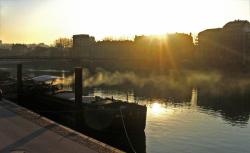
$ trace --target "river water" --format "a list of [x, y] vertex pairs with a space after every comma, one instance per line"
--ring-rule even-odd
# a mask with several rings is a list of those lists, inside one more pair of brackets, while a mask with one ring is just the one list
[[[113, 145], [130, 152], [133, 147], [137, 152], [158, 153], [177, 153], [181, 152], [190, 153], [246, 153], [250, 152], [250, 127], [249, 123], [250, 107], [250, 93], [248, 76], [233, 77], [229, 76], [225, 77], [221, 74], [217, 72], [198, 72], [194, 71], [176, 72], [175, 71], [164, 74], [149, 73], [139, 74], [129, 71], [111, 71], [100, 69], [92, 73], [86, 67], [84, 74], [85, 95], [93, 95], [105, 97], [113, 97], [116, 99], [126, 100], [128, 95], [129, 102], [137, 102], [142, 105], [146, 105], [148, 109], [145, 135], [140, 138], [136, 136], [131, 136], [132, 146], [129, 146], [126, 140]], [[15, 76], [15, 64], [20, 62], [24, 64], [24, 74], [30, 76], [35, 76], [45, 74], [55, 75], [66, 78], [65, 89], [71, 89], [73, 73], [73, 65], [66, 62], [30, 61], [5, 60], [0, 62], [0, 70], [10, 71]], [[113, 141], [106, 142], [112, 145]], [[119, 143], [124, 143], [124, 145], [119, 145]]]

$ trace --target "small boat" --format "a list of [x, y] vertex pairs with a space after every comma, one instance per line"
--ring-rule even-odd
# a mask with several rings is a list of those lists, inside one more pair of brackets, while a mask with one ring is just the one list
[[[72, 91], [63, 91], [60, 83], [62, 78], [54, 76], [44, 75], [29, 79], [24, 81], [23, 97], [27, 99], [31, 99], [36, 103], [30, 103], [25, 105], [31, 105], [39, 111], [39, 109], [44, 109], [56, 112], [60, 115], [62, 120], [73, 120], [77, 118], [77, 123], [80, 127], [87, 128], [92, 130], [110, 132], [124, 132], [125, 129], [127, 133], [128, 132], [141, 132], [145, 130], [146, 121], [147, 107], [140, 105], [136, 103], [132, 103], [111, 98], [104, 98], [97, 96], [82, 96], [82, 102], [80, 106], [75, 104], [75, 93]], [[75, 116], [77, 113], [77, 117]]]

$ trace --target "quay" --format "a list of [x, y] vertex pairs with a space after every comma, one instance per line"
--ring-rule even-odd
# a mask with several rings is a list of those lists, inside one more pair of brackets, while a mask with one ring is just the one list
[[30, 153], [34, 152], [39, 153], [99, 153], [122, 153], [123, 151], [117, 149], [97, 140], [75, 131], [69, 128], [63, 126], [40, 115], [31, 111], [12, 102], [5, 99], [1, 99], [0, 102], [0, 153]]

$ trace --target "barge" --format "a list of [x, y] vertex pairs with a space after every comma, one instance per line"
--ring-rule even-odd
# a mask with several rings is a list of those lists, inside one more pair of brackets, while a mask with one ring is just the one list
[[82, 96], [82, 101], [79, 105], [75, 103], [75, 93], [72, 91], [68, 91], [62, 90], [60, 83], [61, 78], [54, 76], [45, 75], [36, 77], [23, 81], [23, 90], [22, 97], [23, 101], [33, 102], [24, 104], [29, 106], [38, 111], [51, 112], [57, 114], [60, 118], [60, 120], [68, 121], [69, 124], [76, 123], [78, 127], [102, 132], [120, 132], [137, 133], [144, 132], [146, 121], [147, 107], [134, 103], [118, 100], [111, 98], [105, 98], [97, 96]]

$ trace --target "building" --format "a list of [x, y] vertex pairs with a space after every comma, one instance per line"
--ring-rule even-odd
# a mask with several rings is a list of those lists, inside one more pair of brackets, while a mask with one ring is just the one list
[[11, 46], [7, 45], [6, 47], [6, 44], [4, 44], [3, 45], [2, 40], [0, 40], [0, 56], [3, 57], [7, 57], [9, 55]]
[[[202, 58], [207, 60], [204, 60], [215, 66], [220, 66], [224, 67], [226, 65], [228, 66], [245, 65], [250, 62], [250, 23], [247, 21], [239, 20], [235, 20], [224, 25], [223, 28], [210, 29], [203, 31], [198, 34], [198, 43], [199, 51], [201, 55], [201, 59]], [[213, 63], [210, 62], [213, 61]]]
[[186, 64], [189, 62], [194, 53], [194, 49], [193, 38], [191, 34], [179, 33], [173, 33], [173, 34], [149, 36], [135, 36], [134, 42], [136, 47], [136, 51], [140, 53], [140, 56], [144, 59], [151, 59], [155, 60], [160, 63], [158, 64], [161, 65], [165, 65], [180, 66]]
[[29, 50], [27, 46], [28, 45], [22, 44], [13, 44], [12, 47], [12, 55], [17, 56], [21, 56], [26, 54], [26, 52], [27, 54]]
[[93, 46], [95, 43], [95, 38], [86, 34], [82, 34], [78, 35], [73, 35], [73, 52], [72, 54], [73, 58], [87, 58], [85, 59], [91, 58], [91, 51], [93, 47]]

